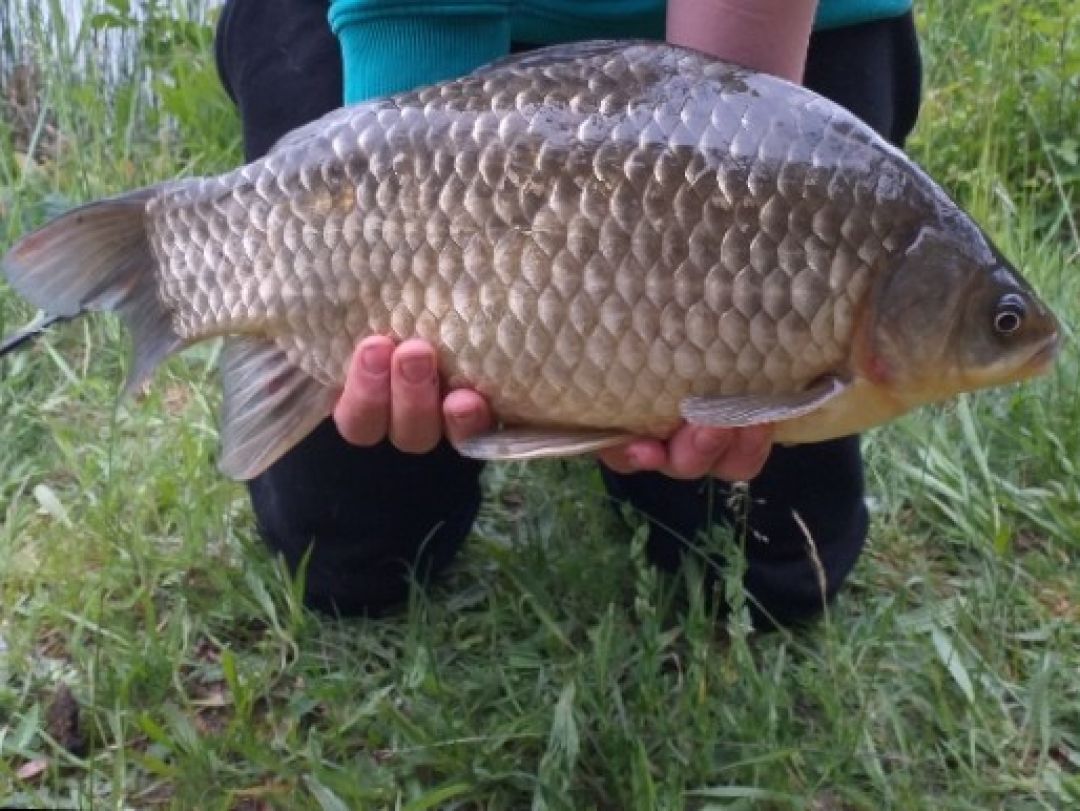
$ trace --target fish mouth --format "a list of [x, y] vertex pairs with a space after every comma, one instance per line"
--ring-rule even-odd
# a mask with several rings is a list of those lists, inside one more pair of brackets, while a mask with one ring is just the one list
[[1056, 357], [1060, 346], [1060, 333], [1054, 332], [1037, 345], [1024, 365], [1025, 370], [1031, 375], [1041, 374], [1048, 370]]

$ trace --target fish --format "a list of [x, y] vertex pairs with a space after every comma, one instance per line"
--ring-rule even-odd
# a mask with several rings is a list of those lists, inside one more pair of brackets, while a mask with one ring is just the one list
[[20, 240], [1, 261], [6, 280], [51, 322], [99, 310], [119, 313], [134, 339], [126, 391], [142, 386], [164, 358], [202, 340], [223, 337], [220, 469], [236, 479], [250, 479], [263, 471], [333, 411], [355, 345], [366, 336], [421, 337], [436, 346], [445, 388], [470, 387], [488, 399], [498, 427], [459, 444], [460, 452], [480, 459], [525, 459], [588, 453], [642, 435], [664, 437], [684, 422], [723, 428], [772, 423], [776, 442], [796, 445], [862, 432], [924, 404], [1046, 373], [1052, 366], [1060, 340], [1056, 317], [974, 221], [919, 167], [850, 112], [801, 86], [671, 44], [591, 40], [506, 57], [461, 78], [343, 108], [285, 135], [265, 157], [218, 176], [175, 179], [73, 209]]

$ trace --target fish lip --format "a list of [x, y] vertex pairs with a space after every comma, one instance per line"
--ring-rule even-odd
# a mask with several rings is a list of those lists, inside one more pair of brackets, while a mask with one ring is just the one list
[[1033, 374], [1038, 374], [1046, 371], [1053, 362], [1060, 348], [1061, 338], [1060, 333], [1055, 331], [1036, 346], [1028, 360], [1024, 365]]

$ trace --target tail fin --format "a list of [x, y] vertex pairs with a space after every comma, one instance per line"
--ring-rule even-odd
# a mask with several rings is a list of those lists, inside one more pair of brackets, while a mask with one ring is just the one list
[[145, 204], [157, 190], [156, 186], [113, 198], [84, 205], [65, 213], [19, 241], [0, 262], [0, 267], [13, 287], [32, 304], [59, 320], [71, 318], [89, 311], [116, 311], [124, 320], [133, 337], [133, 360], [125, 390], [129, 392], [146, 380], [161, 361], [185, 343], [172, 329], [172, 320], [157, 296], [157, 264], [145, 234]]

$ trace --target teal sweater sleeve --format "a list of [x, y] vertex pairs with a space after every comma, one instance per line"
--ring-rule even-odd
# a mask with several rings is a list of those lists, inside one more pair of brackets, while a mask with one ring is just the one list
[[329, 15], [330, 24], [342, 47], [345, 103], [352, 103], [460, 76], [508, 52], [510, 41], [510, 0], [466, 0], [394, 0], [388, 3], [377, 0], [332, 0]]
[[[535, 45], [590, 38], [664, 38], [666, 0], [332, 0], [328, 19], [342, 46], [345, 103], [351, 103], [462, 75], [508, 52], [511, 39]], [[912, 0], [820, 0], [815, 21], [818, 30], [897, 16], [911, 9]]]

